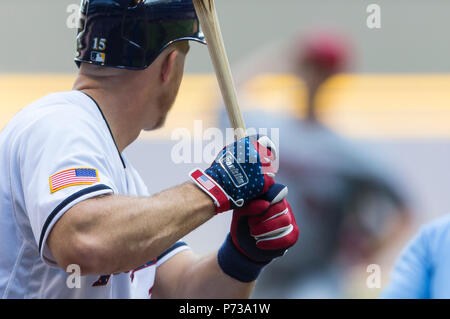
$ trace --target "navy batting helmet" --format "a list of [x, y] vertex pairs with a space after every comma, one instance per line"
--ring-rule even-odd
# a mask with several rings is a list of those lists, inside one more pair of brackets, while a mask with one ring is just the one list
[[78, 30], [77, 43], [77, 55], [75, 59], [78, 66], [82, 62], [111, 67], [130, 69], [144, 69], [151, 65], [161, 52], [174, 42], [185, 40], [192, 40], [206, 44], [192, 0], [82, 0]]

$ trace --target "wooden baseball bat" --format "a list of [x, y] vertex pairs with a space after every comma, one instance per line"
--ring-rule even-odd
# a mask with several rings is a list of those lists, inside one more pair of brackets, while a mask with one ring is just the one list
[[216, 75], [221, 91], [227, 110], [230, 122], [235, 131], [235, 136], [237, 140], [247, 136], [245, 124], [242, 115], [238, 102], [236, 90], [232, 76], [229, 61], [226, 53], [222, 35], [216, 10], [214, 0], [193, 0], [194, 5], [207, 42], [210, 55], [215, 69]]

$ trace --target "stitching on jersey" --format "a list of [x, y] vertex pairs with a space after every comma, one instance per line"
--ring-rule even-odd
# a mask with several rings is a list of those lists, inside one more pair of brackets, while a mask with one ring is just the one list
[[[41, 258], [37, 258], [34, 262], [30, 272], [29, 271], [30, 277], [31, 279], [32, 277], [32, 273], [33, 275], [36, 268], [37, 267], [38, 267], [41, 262]], [[28, 280], [28, 283], [24, 299], [30, 299], [30, 289], [29, 289], [32, 282], [31, 280]], [[39, 291], [38, 298], [44, 298], [40, 296], [43, 294], [40, 292], [43, 290], [41, 285], [41, 289]], [[48, 275], [48, 269], [46, 272], [47, 272]]]
[[5, 299], [9, 292], [10, 286], [17, 271], [18, 266], [19, 264], [19, 260], [21, 260], [23, 253], [25, 249], [25, 242], [23, 242], [19, 251], [19, 253], [17, 257], [12, 271], [7, 284], [5, 290], [3, 294], [2, 299]]
[[[23, 238], [22, 244], [12, 270], [11, 274], [9, 278], [3, 294], [2, 299], [5, 299], [9, 292], [10, 286], [16, 273], [19, 261], [22, 257], [25, 247], [25, 241]], [[14, 193], [12, 187], [12, 177], [10, 169], [12, 165], [9, 165], [8, 173], [9, 177], [9, 185], [11, 198], [12, 210], [13, 208], [12, 216], [15, 220], [15, 224], [18, 225], [16, 215], [17, 217], [17, 211], [15, 198]], [[12, 145], [17, 141], [18, 137], [17, 136], [13, 143], [10, 144], [9, 154], [12, 154], [11, 149], [12, 151]], [[17, 229], [22, 237], [24, 237], [22, 231], [17, 226]], [[21, 175], [20, 182], [22, 185], [23, 178], [21, 170]], [[20, 164], [20, 151], [18, 154], [19, 158], [18, 161]]]

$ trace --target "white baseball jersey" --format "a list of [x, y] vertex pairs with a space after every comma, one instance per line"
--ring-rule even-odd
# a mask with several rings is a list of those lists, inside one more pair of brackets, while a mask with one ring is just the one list
[[65, 212], [81, 201], [101, 195], [112, 194], [135, 196], [149, 196], [147, 188], [134, 168], [119, 152], [103, 114], [94, 100], [80, 91], [72, 91], [48, 95], [20, 111], [0, 133], [0, 297], [5, 298], [150, 298], [157, 267], [180, 251], [188, 248], [183, 242], [177, 243], [163, 255], [128, 273], [99, 276], [83, 276], [78, 283], [75, 276], [58, 267], [46, 243], [47, 237], [55, 224]]

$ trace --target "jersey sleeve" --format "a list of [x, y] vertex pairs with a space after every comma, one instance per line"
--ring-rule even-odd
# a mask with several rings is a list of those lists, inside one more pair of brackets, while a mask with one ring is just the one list
[[423, 299], [430, 298], [431, 266], [432, 255], [431, 257], [429, 244], [430, 240], [430, 233], [429, 228], [424, 228], [409, 242], [396, 262], [391, 276], [389, 285], [381, 294], [380, 298], [391, 299]]
[[95, 121], [86, 119], [74, 112], [66, 111], [62, 115], [57, 113], [42, 117], [27, 128], [22, 137], [19, 153], [20, 177], [23, 191], [25, 210], [31, 225], [32, 231], [42, 259], [46, 263], [52, 266], [57, 265], [46, 243], [47, 238], [55, 224], [71, 207], [84, 200], [98, 196], [118, 192], [113, 178], [113, 170], [109, 162], [106, 147], [105, 136], [100, 128], [103, 123], [99, 123], [97, 128]]
[[176, 243], [166, 251], [157, 258], [157, 267], [158, 267], [180, 252], [182, 251], [191, 249], [186, 243], [182, 241], [179, 241]]

